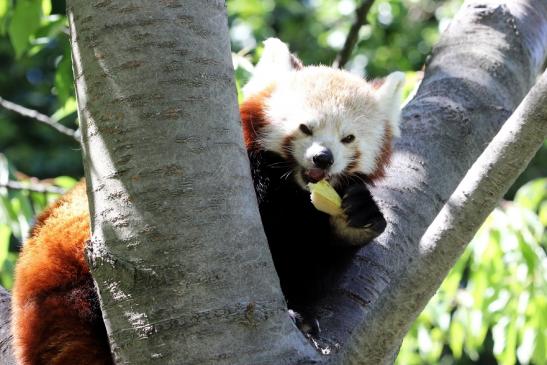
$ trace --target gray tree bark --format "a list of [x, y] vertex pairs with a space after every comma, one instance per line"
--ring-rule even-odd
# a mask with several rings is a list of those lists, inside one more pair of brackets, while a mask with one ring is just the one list
[[134, 0], [121, 2], [100, 0], [69, 0], [68, 7], [74, 69], [93, 234], [88, 253], [90, 267], [100, 293], [103, 314], [116, 363], [122, 364], [292, 364], [313, 359], [317, 355], [289, 318], [261, 224], [241, 132], [224, 1], [160, 1]]
[[345, 272], [338, 287], [318, 306], [331, 320], [322, 323], [331, 341], [342, 345], [341, 364], [387, 364], [394, 360], [403, 337], [414, 320], [434, 293], [461, 250], [442, 250], [442, 260], [431, 262], [419, 244], [421, 237], [473, 163], [532, 86], [545, 61], [547, 53], [547, 2], [542, 0], [496, 1], [472, 0], [465, 3], [435, 48], [427, 65], [425, 76], [416, 96], [403, 110], [402, 137], [395, 145], [396, 152], [384, 182], [373, 191], [387, 216], [388, 230], [373, 244], [362, 249]]
[[0, 287], [0, 364], [9, 365], [15, 365], [15, 361], [12, 350], [11, 344], [12, 338], [10, 329], [11, 323], [11, 311], [10, 306], [11, 302], [11, 298], [8, 292], [4, 288]]
[[289, 364], [319, 362], [362, 364], [391, 363], [407, 329], [434, 292], [457, 255], [457, 250], [440, 251], [441, 260], [429, 262], [420, 248], [419, 240], [467, 171], [529, 89], [547, 57], [547, 3], [543, 0], [493, 1], [468, 1], [434, 50], [422, 84], [414, 100], [404, 109], [403, 136], [396, 144], [396, 152], [386, 180], [374, 190], [390, 224], [380, 239], [358, 252], [354, 260], [343, 270], [338, 286], [316, 306], [321, 317], [322, 339], [334, 349], [341, 345], [338, 355], [319, 359], [289, 321], [261, 227], [240, 132], [232, 74], [223, 1], [192, 1], [129, 2], [69, 0], [68, 4], [74, 53], [74, 66], [82, 125], [94, 235], [89, 258], [101, 296], [106, 322], [118, 363], [203, 364]]

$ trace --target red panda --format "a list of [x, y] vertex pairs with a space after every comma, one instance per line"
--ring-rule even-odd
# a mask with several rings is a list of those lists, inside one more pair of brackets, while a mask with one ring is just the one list
[[[367, 187], [382, 176], [391, 153], [391, 139], [400, 133], [398, 128], [402, 73], [391, 74], [380, 87], [374, 87], [361, 78], [347, 72], [322, 66], [304, 67], [283, 42], [269, 38], [253, 76], [244, 88], [245, 99], [240, 107], [244, 139], [248, 152], [251, 171], [262, 220], [274, 262], [289, 308], [305, 314], [331, 281], [330, 273], [353, 252], [354, 248], [365, 244], [383, 232], [386, 222]], [[22, 251], [17, 265], [12, 308], [13, 316], [12, 325], [16, 357], [20, 365], [56, 365], [75, 364], [100, 365], [113, 364], [96, 292], [84, 255], [85, 246], [90, 237], [90, 222], [85, 186], [82, 182], [40, 215]], [[332, 217], [315, 209], [311, 203], [307, 183], [328, 180], [342, 198], [343, 215]]]
[[70, 364], [101, 365], [113, 364], [110, 353], [108, 340], [100, 311], [98, 299], [94, 284], [84, 257], [84, 248], [90, 237], [90, 222], [86, 192], [84, 183], [79, 184], [39, 215], [29, 238], [25, 243], [16, 265], [12, 302], [12, 325], [15, 354], [18, 365], [66, 365]]
[[[404, 75], [400, 72], [391, 73], [382, 83], [368, 83], [362, 78], [342, 70], [321, 66], [305, 66], [289, 52], [288, 46], [276, 39], [268, 39], [251, 79], [244, 88], [245, 100], [240, 108], [245, 141], [249, 155], [251, 170], [262, 220], [274, 262], [288, 306], [303, 316], [309, 326], [310, 319], [320, 319], [320, 315], [312, 311], [313, 305], [336, 279], [334, 275], [355, 250], [383, 232], [387, 223], [367, 188], [383, 176], [391, 154], [392, 139], [400, 134], [399, 124], [402, 90]], [[342, 198], [343, 215], [330, 216], [317, 210], [311, 203], [307, 183], [314, 183], [326, 179]]]

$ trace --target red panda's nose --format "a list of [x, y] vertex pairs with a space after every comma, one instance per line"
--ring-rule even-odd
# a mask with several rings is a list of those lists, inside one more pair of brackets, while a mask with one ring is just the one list
[[318, 168], [324, 169], [328, 169], [333, 163], [334, 162], [334, 158], [332, 153], [329, 149], [325, 149], [313, 156], [312, 160], [313, 160], [314, 165]]

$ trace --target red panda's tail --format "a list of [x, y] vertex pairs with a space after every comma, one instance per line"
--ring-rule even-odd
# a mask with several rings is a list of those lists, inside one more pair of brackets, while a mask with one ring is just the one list
[[97, 294], [84, 255], [85, 245], [90, 236], [88, 205], [84, 183], [80, 183], [39, 216], [29, 239], [25, 244], [18, 260], [13, 291], [12, 324], [16, 357], [19, 365], [66, 365], [70, 364], [101, 365], [113, 364], [110, 353], [106, 331], [101, 314]]

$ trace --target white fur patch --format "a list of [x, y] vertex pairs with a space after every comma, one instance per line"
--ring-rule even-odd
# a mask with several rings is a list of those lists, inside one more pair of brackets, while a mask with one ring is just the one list
[[[264, 42], [265, 46], [262, 56], [249, 83], [243, 88], [246, 96], [262, 91], [267, 87], [273, 87], [272, 95], [265, 100], [265, 114], [268, 121], [261, 132], [261, 139], [257, 142], [268, 150], [274, 151], [284, 156], [291, 155], [303, 170], [313, 168], [313, 149], [328, 148], [333, 154], [334, 162], [329, 171], [333, 184], [337, 180], [336, 176], [347, 172], [348, 166], [353, 166], [352, 172], [373, 174], [376, 170], [384, 145], [392, 141], [384, 139], [388, 135], [398, 136], [400, 132], [399, 123], [400, 115], [401, 93], [405, 74], [398, 72], [391, 73], [379, 89], [375, 89], [362, 78], [348, 72], [323, 66], [295, 67], [295, 60], [286, 44], [275, 38], [270, 38]], [[303, 123], [313, 132], [311, 136], [304, 133], [298, 128]], [[352, 134], [356, 138], [350, 143], [343, 143], [342, 138]], [[296, 173], [298, 183], [303, 183]]]
[[257, 65], [256, 65], [251, 78], [243, 88], [243, 93], [246, 97], [259, 92], [294, 69], [293, 65], [292, 56], [287, 45], [276, 38], [270, 38], [264, 41], [264, 47], [262, 55]]
[[[286, 141], [288, 137], [292, 140], [290, 152], [301, 167], [307, 169], [314, 167], [309, 152], [313, 146], [330, 149], [334, 157], [334, 163], [329, 171], [331, 175], [342, 174], [357, 154], [358, 164], [353, 171], [371, 175], [377, 168], [377, 160], [385, 143], [386, 129], [391, 127], [393, 134], [398, 132], [398, 107], [395, 94], [399, 89], [398, 79], [394, 76], [385, 87], [375, 90], [361, 78], [347, 72], [321, 66], [317, 67], [312, 66], [287, 74], [277, 82], [270, 98], [266, 100], [266, 116], [269, 121], [262, 134], [263, 138], [260, 142], [265, 148], [286, 155]], [[310, 137], [298, 129], [301, 124], [305, 124], [313, 133]], [[351, 134], [356, 138], [350, 143], [342, 143], [342, 139]]]
[[390, 125], [394, 136], [399, 138], [400, 134], [400, 127], [399, 127], [402, 98], [402, 91], [404, 84], [405, 76], [403, 72], [396, 71], [388, 75], [385, 81], [376, 94], [378, 102], [389, 116]]

